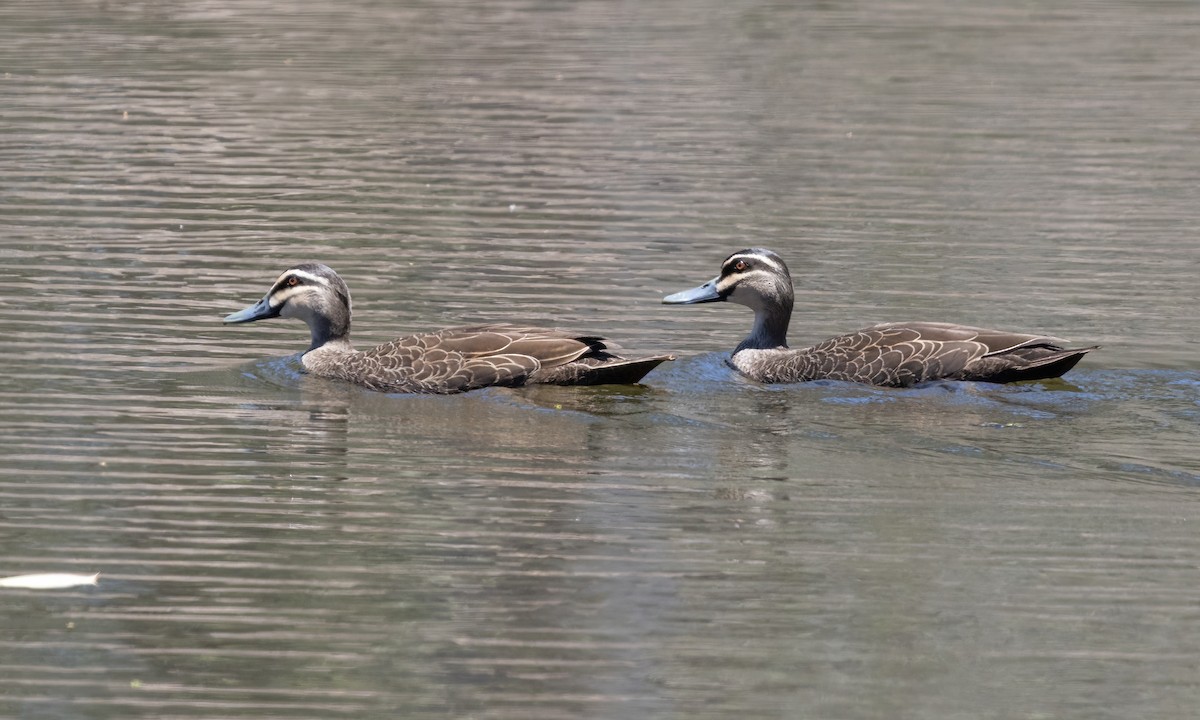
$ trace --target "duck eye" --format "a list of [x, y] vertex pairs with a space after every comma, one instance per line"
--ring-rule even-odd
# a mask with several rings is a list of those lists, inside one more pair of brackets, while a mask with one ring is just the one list
[[744, 271], [747, 267], [747, 262], [740, 260], [735, 263], [734, 268], [737, 271]]
[[292, 287], [299, 285], [300, 283], [297, 277], [291, 275], [285, 282], [287, 286]]

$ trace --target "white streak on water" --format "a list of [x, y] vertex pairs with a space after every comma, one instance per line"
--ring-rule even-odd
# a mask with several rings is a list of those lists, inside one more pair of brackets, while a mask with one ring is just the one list
[[75, 587], [83, 585], [94, 585], [98, 584], [99, 573], [89, 575], [68, 573], [37, 573], [0, 578], [0, 587], [22, 588], [29, 589], [61, 589]]

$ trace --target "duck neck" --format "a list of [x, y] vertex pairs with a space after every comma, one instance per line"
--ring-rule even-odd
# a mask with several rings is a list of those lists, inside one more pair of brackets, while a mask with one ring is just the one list
[[749, 349], [774, 349], [787, 347], [786, 337], [792, 309], [790, 300], [783, 304], [772, 307], [760, 307], [755, 309], [755, 320], [751, 333], [737, 347], [734, 352]]
[[322, 315], [317, 315], [309, 319], [309, 325], [311, 333], [311, 344], [308, 351], [312, 351], [327, 346], [348, 350], [352, 350], [349, 335], [349, 319], [339, 320]]

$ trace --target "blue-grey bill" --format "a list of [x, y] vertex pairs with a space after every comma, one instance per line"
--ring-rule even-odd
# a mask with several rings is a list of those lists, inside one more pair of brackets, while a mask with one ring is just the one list
[[717, 280], [715, 279], [704, 285], [669, 295], [662, 300], [663, 304], [690, 304], [719, 301], [724, 299], [717, 290]]
[[253, 305], [239, 311], [226, 316], [222, 321], [226, 324], [230, 324], [241, 323], [276, 317], [278, 316], [278, 310], [270, 305], [268, 298], [265, 297]]

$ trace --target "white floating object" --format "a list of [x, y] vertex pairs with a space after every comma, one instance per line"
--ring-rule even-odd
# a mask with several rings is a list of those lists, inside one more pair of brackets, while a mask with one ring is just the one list
[[68, 588], [83, 585], [97, 585], [100, 573], [89, 575], [66, 573], [42, 573], [13, 576], [0, 578], [0, 587], [8, 587], [32, 589], [57, 589]]

